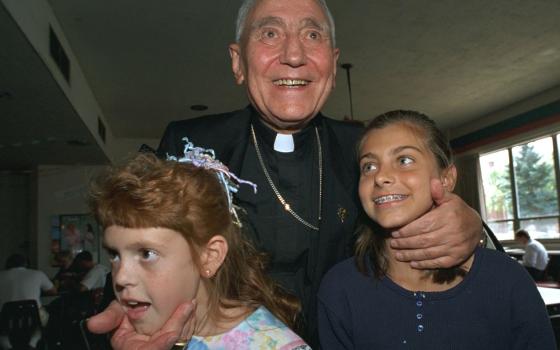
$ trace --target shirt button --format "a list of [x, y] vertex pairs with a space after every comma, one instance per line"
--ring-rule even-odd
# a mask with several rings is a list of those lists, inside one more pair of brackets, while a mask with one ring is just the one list
[[419, 332], [423, 332], [424, 328], [424, 326], [422, 325], [418, 325], [417, 327], [417, 331]]
[[420, 307], [423, 305], [423, 302], [421, 301], [417, 301], [416, 304], [419, 308]]
[[423, 315], [420, 313], [419, 312], [416, 316], [418, 320], [422, 319]]

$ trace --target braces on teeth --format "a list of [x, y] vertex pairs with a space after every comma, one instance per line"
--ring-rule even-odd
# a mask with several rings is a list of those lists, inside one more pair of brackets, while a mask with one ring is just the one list
[[403, 195], [396, 194], [392, 195], [389, 195], [376, 198], [374, 201], [376, 204], [380, 204], [392, 201], [398, 200], [402, 200], [406, 198], [408, 196]]

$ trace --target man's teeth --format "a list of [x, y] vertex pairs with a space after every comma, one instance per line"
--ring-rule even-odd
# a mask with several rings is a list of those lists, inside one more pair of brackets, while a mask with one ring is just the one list
[[278, 86], [304, 86], [308, 84], [309, 82], [305, 80], [295, 79], [281, 79], [279, 80], [275, 80], [273, 83]]
[[374, 199], [375, 204], [381, 204], [394, 201], [398, 201], [406, 199], [409, 196], [398, 194], [392, 194], [390, 195], [389, 195], [378, 197]]

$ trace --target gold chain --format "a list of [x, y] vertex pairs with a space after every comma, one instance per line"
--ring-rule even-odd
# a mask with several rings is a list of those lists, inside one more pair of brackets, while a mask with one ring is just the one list
[[[319, 232], [318, 225], [314, 226], [302, 218], [293, 210], [288, 202], [284, 198], [274, 184], [270, 175], [267, 170], [260, 151], [253, 125], [251, 123], [251, 132], [257, 155], [260, 165], [269, 184], [279, 201], [287, 212], [289, 212], [294, 218], [307, 227]], [[322, 149], [319, 134], [316, 126], [315, 129], [315, 133], [317, 142], [318, 150], [319, 184], [319, 200], [318, 223], [321, 221], [322, 201], [322, 180], [323, 174], [322, 167], [323, 169], [322, 160]]]

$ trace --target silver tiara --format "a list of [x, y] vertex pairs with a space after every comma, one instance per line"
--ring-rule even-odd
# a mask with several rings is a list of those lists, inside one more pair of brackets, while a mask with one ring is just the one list
[[167, 160], [174, 161], [181, 163], [187, 163], [210, 170], [214, 171], [219, 181], [223, 187], [227, 196], [228, 202], [229, 210], [233, 218], [233, 222], [238, 226], [241, 227], [242, 225], [237, 214], [236, 207], [233, 203], [233, 193], [237, 193], [241, 184], [244, 184], [252, 186], [255, 194], [257, 191], [257, 185], [249, 181], [238, 178], [234, 173], [229, 171], [228, 167], [216, 159], [214, 150], [200, 147], [195, 147], [192, 142], [191, 143], [187, 137], [181, 138], [186, 143], [183, 151], [184, 155], [179, 158], [167, 154]]

